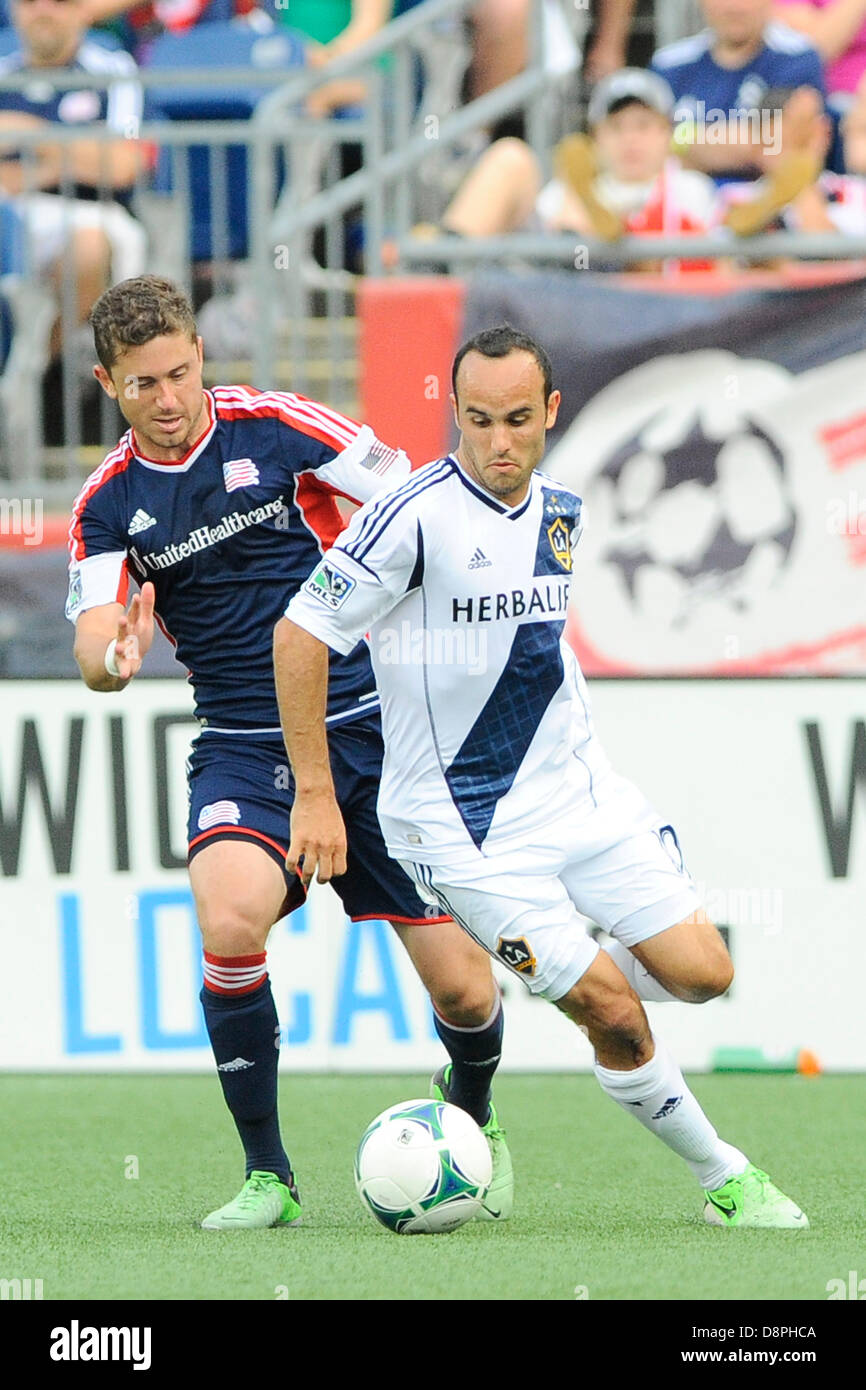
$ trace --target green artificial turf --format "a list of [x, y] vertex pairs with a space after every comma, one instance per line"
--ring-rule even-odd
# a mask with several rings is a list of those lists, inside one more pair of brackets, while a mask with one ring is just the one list
[[500, 1076], [496, 1085], [497, 1106], [507, 1130], [517, 1178], [515, 1215], [506, 1225], [473, 1222], [448, 1236], [398, 1238], [362, 1212], [352, 1181], [354, 1147], [369, 1120], [389, 1104], [427, 1092], [427, 1077], [285, 1076], [280, 1084], [284, 1135], [298, 1178], [305, 1219], [301, 1228], [230, 1234], [203, 1232], [197, 1222], [235, 1194], [243, 1179], [240, 1148], [215, 1078], [194, 1076], [7, 1076], [0, 1079], [0, 1166], [5, 1194], [0, 1213], [0, 1278], [42, 1279], [43, 1299], [339, 1299], [574, 1300], [674, 1299], [827, 1300], [827, 1281], [866, 1271], [860, 1186], [866, 1139], [863, 1077], [699, 1076], [691, 1084], [722, 1135], [738, 1145], [808, 1212], [812, 1228], [805, 1232], [726, 1231], [704, 1225], [700, 1190], [683, 1163], [606, 1098], [591, 1076]]

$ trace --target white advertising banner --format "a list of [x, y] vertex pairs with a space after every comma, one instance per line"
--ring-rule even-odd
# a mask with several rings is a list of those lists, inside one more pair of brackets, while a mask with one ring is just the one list
[[[185, 870], [185, 756], [196, 731], [188, 688], [180, 681], [140, 681], [118, 697], [96, 695], [75, 682], [6, 682], [0, 688], [4, 716], [0, 743], [0, 1068], [20, 1070], [209, 1070], [212, 1064], [198, 999], [201, 983], [199, 938]], [[772, 1057], [808, 1047], [828, 1069], [866, 1069], [866, 1034], [858, 1024], [866, 947], [866, 680], [595, 681], [593, 687], [597, 726], [614, 764], [639, 784], [677, 829], [689, 869], [703, 887], [708, 912], [728, 929], [737, 975], [729, 996], [706, 1005], [649, 1006], [655, 1025], [686, 1068], [707, 1069], [718, 1048], [755, 1048]], [[268, 948], [286, 1070], [427, 1071], [442, 1061], [426, 997], [391, 929], [379, 922], [348, 924], [331, 890], [317, 887], [305, 908], [275, 926]], [[519, 980], [502, 971], [506, 997], [505, 1068], [528, 1070], [586, 1069], [592, 1061], [587, 1041], [553, 1007], [530, 997]]]

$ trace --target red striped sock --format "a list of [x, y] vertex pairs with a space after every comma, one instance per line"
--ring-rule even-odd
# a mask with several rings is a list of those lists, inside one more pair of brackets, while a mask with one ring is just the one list
[[236, 996], [249, 993], [259, 987], [267, 979], [266, 962], [266, 952], [242, 956], [221, 957], [205, 950], [203, 969], [205, 987], [217, 994]]

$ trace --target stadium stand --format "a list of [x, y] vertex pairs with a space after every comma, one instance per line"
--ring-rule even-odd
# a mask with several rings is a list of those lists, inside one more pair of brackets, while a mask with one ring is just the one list
[[[208, 23], [183, 33], [167, 33], [156, 39], [147, 53], [146, 69], [152, 73], [197, 69], [214, 74], [212, 83], [187, 86], [173, 78], [151, 89], [151, 100], [165, 118], [182, 126], [205, 122], [243, 122], [249, 120], [267, 88], [259, 84], [233, 85], [220, 78], [220, 69], [242, 69], [279, 74], [304, 66], [303, 40], [291, 30], [262, 34], [243, 26], [224, 21]], [[179, 187], [187, 190], [190, 208], [189, 253], [193, 262], [246, 257], [248, 250], [248, 158], [246, 144], [217, 144], [206, 142], [189, 145], [174, 158], [164, 148], [154, 183], [155, 191], [169, 194]]]

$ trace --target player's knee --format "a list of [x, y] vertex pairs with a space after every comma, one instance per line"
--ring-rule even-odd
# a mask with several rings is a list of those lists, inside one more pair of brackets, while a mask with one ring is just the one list
[[639, 1000], [630, 990], [628, 993], [613, 995], [600, 1004], [594, 1015], [592, 1032], [620, 1045], [630, 1046], [641, 1041], [646, 1033], [646, 1018]]
[[489, 980], [486, 986], [476, 983], [450, 982], [431, 991], [431, 998], [437, 1013], [447, 1022], [460, 1027], [482, 1027], [490, 1018], [496, 1001], [495, 987], [491, 988]]
[[212, 954], [225, 957], [258, 954], [264, 949], [265, 942], [260, 925], [247, 919], [242, 914], [227, 912], [216, 913], [201, 924], [203, 948]]
[[491, 148], [491, 155], [495, 153], [502, 171], [519, 174], [531, 170], [533, 166], [534, 157], [528, 145], [517, 137], [502, 137]]
[[689, 989], [693, 1002], [706, 1002], [725, 993], [733, 981], [734, 969], [731, 959], [726, 949], [723, 947], [711, 957], [703, 961], [699, 972], [690, 983]]
[[627, 1041], [642, 1037], [646, 1030], [646, 1018], [638, 996], [623, 980], [621, 985], [612, 986], [606, 982], [600, 985], [591, 981], [582, 982], [559, 1004], [574, 1020], [586, 1028], [592, 1039], [603, 1036], [620, 1041]]

